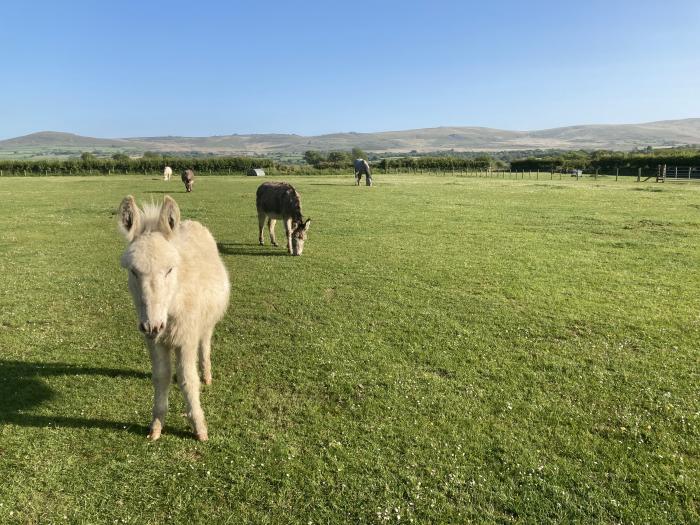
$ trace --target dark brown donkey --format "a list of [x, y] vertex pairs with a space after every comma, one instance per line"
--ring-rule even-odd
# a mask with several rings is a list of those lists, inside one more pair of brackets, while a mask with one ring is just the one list
[[287, 248], [289, 253], [296, 256], [302, 254], [311, 219], [303, 220], [301, 209], [300, 196], [290, 184], [281, 182], [265, 182], [258, 187], [256, 195], [256, 204], [259, 222], [259, 244], [264, 246], [263, 229], [266, 216], [268, 220], [268, 226], [271, 243], [277, 247], [274, 229], [277, 218], [284, 220], [287, 240]]
[[195, 176], [193, 170], [189, 169], [183, 171], [181, 175], [182, 182], [184, 183], [186, 188], [186, 192], [191, 192]]

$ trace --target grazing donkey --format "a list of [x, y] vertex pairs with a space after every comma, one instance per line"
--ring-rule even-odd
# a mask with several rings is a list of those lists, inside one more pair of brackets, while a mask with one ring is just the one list
[[181, 177], [183, 183], [185, 184], [186, 192], [191, 192], [195, 176], [193, 170], [189, 169], [183, 171]]
[[171, 167], [167, 166], [164, 168], [163, 175], [163, 180], [165, 181], [169, 181], [171, 178], [173, 172]]
[[230, 284], [226, 270], [219, 256], [215, 241], [208, 229], [196, 221], [180, 221], [179, 206], [167, 195], [162, 205], [151, 204], [139, 209], [132, 196], [127, 196], [119, 206], [120, 227], [129, 244], [121, 259], [121, 265], [129, 270], [128, 284], [138, 315], [139, 330], [144, 334], [152, 362], [152, 380], [155, 392], [152, 419], [148, 436], [153, 441], [160, 437], [168, 407], [168, 392], [171, 379], [171, 354], [175, 355], [178, 382], [185, 399], [188, 416], [197, 439], [203, 442], [209, 438], [204, 415], [200, 403], [200, 381], [197, 369], [198, 358], [204, 383], [209, 385], [212, 380], [210, 361], [211, 340], [214, 327], [226, 311], [229, 299]]
[[354, 159], [354, 170], [356, 183], [359, 187], [363, 173], [366, 178], [366, 185], [371, 187], [372, 183], [371, 169], [367, 161], [363, 159]]
[[294, 188], [287, 183], [279, 182], [265, 182], [258, 187], [256, 195], [256, 204], [259, 222], [259, 244], [264, 246], [263, 230], [266, 216], [268, 220], [268, 226], [271, 244], [277, 246], [274, 229], [277, 219], [285, 220], [285, 228], [288, 253], [297, 256], [301, 255], [310, 225], [310, 219], [304, 221], [302, 215], [300, 197]]

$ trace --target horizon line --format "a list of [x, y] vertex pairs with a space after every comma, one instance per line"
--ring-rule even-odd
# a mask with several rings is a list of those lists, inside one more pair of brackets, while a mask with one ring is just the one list
[[86, 135], [70, 131], [63, 131], [46, 129], [0, 139], [0, 142], [45, 133], [63, 133], [82, 137], [106, 140], [124, 140], [158, 138], [203, 138], [235, 136], [285, 135], [307, 138], [343, 134], [375, 134], [399, 132], [405, 132], [436, 129], [463, 128], [493, 130], [520, 133], [527, 133], [575, 127], [592, 126], [630, 126], [700, 119], [700, 117], [684, 117], [638, 122], [598, 123], [582, 123], [562, 125], [550, 127], [529, 129], [524, 130], [520, 129], [501, 128], [479, 125], [444, 125], [406, 128], [402, 129], [385, 129], [377, 131], [338, 131], [305, 135], [293, 132], [238, 132], [204, 135], [181, 135], [167, 134], [123, 136], [119, 137], [109, 136]]

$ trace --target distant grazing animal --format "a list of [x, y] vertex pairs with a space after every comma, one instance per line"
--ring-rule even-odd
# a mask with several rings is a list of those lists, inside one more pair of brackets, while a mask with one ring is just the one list
[[279, 182], [265, 182], [258, 187], [256, 195], [256, 204], [259, 222], [259, 244], [264, 246], [263, 229], [266, 216], [268, 220], [268, 226], [271, 244], [277, 246], [274, 229], [277, 219], [285, 220], [285, 228], [288, 253], [295, 255], [301, 255], [310, 225], [310, 219], [304, 220], [302, 216], [300, 197], [294, 188], [287, 183]]
[[195, 176], [193, 170], [189, 169], [183, 171], [181, 177], [183, 183], [185, 184], [186, 192], [191, 192], [194, 181]]
[[360, 185], [360, 183], [363, 173], [366, 178], [366, 185], [371, 187], [372, 183], [371, 169], [367, 161], [363, 159], [354, 159], [354, 168], [356, 183], [356, 185]]
[[131, 195], [121, 201], [119, 212], [119, 225], [128, 242], [128, 246], [121, 258], [121, 266], [128, 269], [128, 284], [138, 316], [138, 328], [144, 335], [152, 363], [152, 380], [155, 392], [152, 419], [148, 436], [152, 440], [157, 440], [161, 435], [168, 406], [168, 392], [171, 379], [171, 354], [175, 357], [178, 382], [186, 403], [187, 414], [197, 439], [203, 441], [208, 440], [208, 430], [200, 402], [200, 381], [197, 369], [198, 359], [204, 384], [210, 384], [212, 380], [210, 360], [211, 340], [215, 325], [223, 317], [228, 305], [230, 286], [228, 275], [217, 249], [215, 241], [208, 229], [196, 221], [180, 221], [180, 211], [176, 202], [166, 195], [162, 205], [151, 204], [139, 209]]
[[171, 167], [167, 166], [166, 166], [163, 173], [164, 181], [169, 181], [171, 178], [173, 172]]

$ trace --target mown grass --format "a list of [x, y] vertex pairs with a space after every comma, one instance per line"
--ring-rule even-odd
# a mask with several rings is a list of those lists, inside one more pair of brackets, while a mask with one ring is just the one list
[[[382, 175], [374, 188], [352, 187], [352, 178], [293, 177], [313, 224], [303, 257], [284, 257], [282, 248], [258, 247], [253, 193], [261, 180], [241, 177], [200, 177], [191, 195], [178, 183], [137, 177], [2, 179], [0, 185], [0, 522], [153, 523], [430, 523], [505, 522], [688, 523], [700, 521], [699, 358], [700, 328], [700, 190], [699, 186], [605, 181], [530, 181]], [[213, 358], [214, 384], [202, 393], [210, 430], [208, 444], [192, 440], [177, 387], [172, 389], [170, 414], [163, 439], [153, 444], [145, 439], [152, 398], [147, 357], [118, 260], [125, 244], [116, 231], [114, 211], [123, 195], [160, 199], [166, 191], [178, 200], [184, 217], [202, 221], [215, 234], [233, 283], [231, 307], [215, 334]]]

